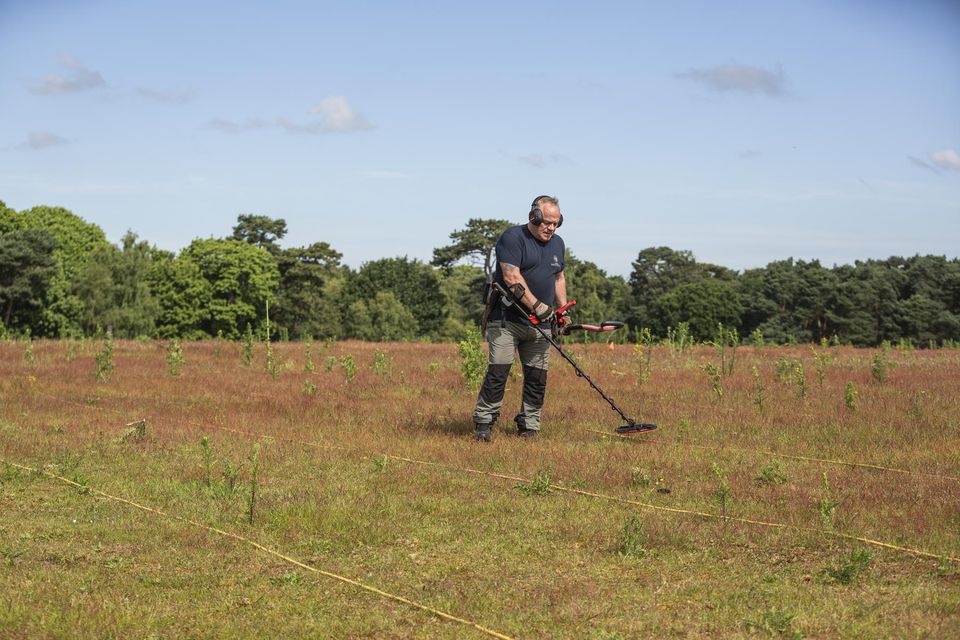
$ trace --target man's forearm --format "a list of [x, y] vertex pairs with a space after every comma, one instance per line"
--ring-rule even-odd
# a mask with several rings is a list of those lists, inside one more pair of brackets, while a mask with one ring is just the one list
[[529, 310], [533, 309], [537, 302], [536, 298], [531, 291], [517, 266], [507, 263], [501, 262], [500, 265], [504, 281], [508, 289], [514, 290], [511, 288], [518, 284], [523, 286], [524, 292], [522, 296], [518, 298], [518, 301]]
[[565, 276], [563, 272], [557, 274], [555, 282], [555, 306], [561, 307], [567, 304], [567, 296]]

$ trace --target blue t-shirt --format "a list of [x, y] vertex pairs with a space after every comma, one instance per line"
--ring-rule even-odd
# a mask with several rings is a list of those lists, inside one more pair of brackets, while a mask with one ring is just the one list
[[[500, 266], [501, 262], [517, 266], [529, 289], [538, 300], [552, 306], [555, 300], [557, 274], [563, 271], [564, 265], [565, 244], [561, 237], [555, 234], [545, 243], [535, 238], [525, 224], [509, 228], [498, 239], [495, 250], [497, 264], [493, 280], [506, 288]], [[498, 319], [502, 317], [503, 305], [498, 304], [491, 311], [490, 319]], [[513, 308], [508, 308], [507, 319], [519, 320], [522, 316]]]

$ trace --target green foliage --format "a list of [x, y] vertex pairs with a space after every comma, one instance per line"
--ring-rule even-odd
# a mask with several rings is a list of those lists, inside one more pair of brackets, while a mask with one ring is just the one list
[[807, 387], [804, 367], [802, 361], [798, 360], [795, 363], [793, 371], [793, 378], [797, 389], [796, 393], [798, 398], [805, 399], [807, 394]]
[[269, 312], [269, 299], [266, 303], [265, 318], [265, 368], [273, 380], [277, 380], [284, 368], [284, 364], [282, 355], [274, 350], [271, 338], [271, 326]]
[[782, 465], [778, 460], [774, 460], [760, 468], [759, 473], [755, 480], [759, 485], [781, 485], [786, 483], [788, 478], [783, 471]]
[[313, 344], [312, 339], [308, 337], [304, 346], [304, 356], [305, 358], [304, 371], [309, 373], [315, 371], [315, 365], [313, 359]]
[[200, 441], [205, 487], [210, 488], [212, 484], [212, 473], [214, 456], [212, 447], [207, 436], [202, 436]]
[[694, 341], [689, 332], [689, 324], [686, 322], [679, 322], [676, 327], [667, 327], [665, 343], [674, 355], [678, 354], [682, 355], [687, 349], [693, 345]]
[[237, 240], [211, 239], [196, 239], [181, 253], [180, 258], [196, 264], [202, 279], [207, 283], [210, 296], [208, 303], [209, 313], [200, 320], [199, 328], [207, 335], [215, 335], [218, 329], [231, 339], [239, 337], [241, 328], [247, 323], [256, 323], [262, 319], [259, 310], [265, 309], [267, 301], [272, 298], [279, 282], [279, 275], [275, 259], [268, 250]]
[[[723, 323], [718, 323], [711, 343], [714, 347], [717, 353], [719, 361], [719, 372], [724, 376], [733, 374], [736, 358], [736, 351], [740, 341], [739, 334], [735, 328], [729, 329], [725, 328]], [[730, 347], [729, 358], [727, 348]]]
[[521, 483], [514, 486], [523, 494], [528, 497], [533, 496], [544, 496], [552, 493], [551, 480], [551, 474], [552, 470], [549, 466], [545, 468], [538, 469], [533, 480], [528, 483]]
[[830, 354], [815, 349], [811, 347], [815, 363], [818, 384], [821, 388], [824, 382], [826, 366], [830, 364], [832, 361]]
[[[568, 249], [564, 261], [564, 270], [566, 281], [568, 299], [578, 301], [571, 311], [578, 316], [593, 322], [605, 320], [627, 319], [630, 308], [630, 287], [620, 276], [610, 276], [592, 262], [579, 259]], [[586, 341], [590, 338], [588, 332], [578, 332], [564, 338], [568, 342]], [[626, 341], [629, 337], [629, 331], [609, 333], [614, 339]]]
[[346, 377], [346, 381], [349, 383], [355, 378], [357, 371], [356, 365], [354, 361], [353, 356], [348, 354], [340, 358], [340, 364]]
[[278, 303], [276, 307], [276, 324], [283, 329], [287, 329], [292, 335], [302, 337], [311, 336], [323, 339], [337, 336], [342, 333], [343, 311], [337, 301], [349, 270], [339, 264], [343, 254], [333, 250], [327, 242], [318, 242], [305, 247], [285, 249], [276, 254], [280, 276]]
[[879, 352], [875, 353], [872, 360], [871, 371], [872, 378], [877, 382], [882, 384], [887, 381], [889, 375], [890, 363], [888, 355], [888, 349], [884, 348]]
[[40, 326], [43, 310], [49, 303], [52, 282], [58, 273], [58, 267], [55, 251], [59, 245], [53, 234], [44, 229], [15, 230], [0, 236], [0, 319], [4, 327], [26, 329]]
[[237, 217], [238, 224], [233, 228], [232, 239], [248, 243], [266, 250], [273, 254], [279, 253], [280, 249], [277, 241], [281, 239], [286, 235], [287, 227], [284, 219], [272, 219], [266, 216], [249, 214], [242, 214]]
[[374, 357], [374, 361], [372, 367], [376, 374], [383, 378], [389, 379], [391, 377], [391, 373], [393, 360], [387, 353], [377, 350]]
[[858, 398], [858, 392], [854, 386], [853, 383], [848, 381], [845, 386], [844, 391], [844, 400], [846, 408], [851, 411], [855, 410]]
[[168, 370], [171, 376], [177, 377], [181, 374], [184, 362], [182, 347], [180, 340], [174, 337], [169, 343], [167, 351], [167, 358]]
[[622, 559], [632, 558], [637, 559], [645, 557], [647, 553], [643, 531], [643, 524], [636, 514], [632, 514], [626, 522], [623, 528], [617, 548], [617, 554]]
[[376, 341], [397, 341], [414, 339], [418, 332], [418, 324], [414, 314], [399, 301], [393, 292], [379, 290], [371, 300], [357, 300], [348, 309], [346, 315], [352, 336], [361, 340]]
[[479, 389], [486, 371], [487, 359], [482, 346], [483, 340], [480, 329], [476, 324], [468, 327], [466, 338], [459, 343], [458, 352], [461, 361], [460, 368], [461, 374], [468, 390], [472, 393], [476, 393]]
[[[688, 289], [682, 294], [673, 293], [680, 287], [708, 280], [715, 280], [730, 283], [735, 279], [735, 272], [727, 268], [705, 263], [698, 263], [691, 252], [674, 250], [668, 247], [650, 247], [640, 251], [637, 260], [632, 263], [633, 269], [629, 280], [632, 307], [630, 325], [651, 327], [661, 336], [665, 335], [666, 327], [674, 325], [678, 322], [692, 320], [691, 311], [708, 308], [718, 290], [711, 287]], [[738, 318], [723, 317], [712, 312], [710, 317], [705, 317], [698, 327], [702, 325], [705, 329], [704, 337], [708, 335], [717, 322], [738, 325]], [[719, 306], [726, 311], [738, 309], [738, 303], [728, 309], [726, 303]], [[665, 318], [660, 314], [665, 310], [678, 317]], [[660, 298], [674, 294], [672, 299], [661, 303]]]
[[637, 376], [637, 384], [642, 386], [650, 378], [651, 364], [653, 345], [653, 338], [652, 333], [649, 328], [645, 327], [638, 331], [636, 344], [634, 346], [634, 356], [636, 364]]
[[828, 480], [827, 473], [823, 471], [822, 478], [822, 487], [820, 500], [818, 502], [818, 507], [821, 520], [824, 527], [831, 530], [833, 527], [835, 513], [839, 503], [833, 495]]
[[657, 298], [653, 305], [656, 321], [652, 326], [659, 327], [663, 330], [680, 322], [687, 322], [695, 340], [708, 340], [718, 325], [739, 326], [742, 309], [739, 293], [735, 282], [710, 278], [680, 285]]
[[758, 348], [764, 348], [766, 344], [762, 331], [758, 328], [755, 328], [752, 333], [751, 341], [753, 345]]
[[633, 467], [631, 470], [631, 480], [634, 485], [638, 487], [645, 488], [649, 487], [652, 481], [650, 473], [645, 469], [641, 467]]
[[[367, 262], [354, 274], [348, 277], [342, 297], [347, 303], [349, 325], [354, 337], [369, 340], [412, 339], [418, 335], [426, 337], [437, 337], [442, 332], [447, 315], [445, 298], [440, 289], [439, 275], [428, 265], [405, 257], [383, 259]], [[364, 322], [362, 307], [357, 309], [358, 303], [365, 305], [369, 320]]]
[[121, 437], [121, 442], [127, 442], [131, 441], [139, 442], [143, 441], [146, 435], [147, 422], [144, 418], [126, 425], [128, 428]]
[[752, 368], [752, 374], [754, 382], [754, 388], [753, 403], [757, 408], [758, 410], [762, 411], [766, 397], [765, 388], [762, 382], [761, 376], [758, 367], [754, 366]]
[[469, 265], [458, 264], [454, 266], [444, 268], [439, 271], [440, 279], [440, 288], [443, 295], [448, 313], [442, 333], [443, 339], [457, 342], [465, 337], [468, 325], [472, 323], [478, 325], [482, 323], [484, 308], [483, 294], [485, 281], [482, 269]]
[[336, 356], [327, 356], [325, 363], [325, 370], [328, 372], [332, 372], [337, 362]]
[[250, 464], [250, 492], [248, 500], [248, 524], [252, 525], [254, 521], [255, 511], [259, 490], [260, 452], [261, 447], [260, 443], [255, 443], [248, 460]]
[[482, 276], [489, 281], [494, 269], [494, 251], [497, 239], [509, 228], [514, 225], [509, 220], [470, 218], [465, 228], [461, 230], [455, 230], [449, 236], [453, 243], [447, 246], [434, 249], [431, 264], [448, 269], [452, 268], [455, 263], [465, 259], [481, 264], [483, 269]]
[[793, 366], [790, 361], [782, 357], [777, 359], [775, 366], [776, 380], [781, 383], [789, 382]]
[[24, 356], [24, 361], [31, 365], [34, 361], [33, 342], [32, 337], [28, 335], [25, 341]]
[[198, 264], [185, 257], [174, 257], [168, 254], [160, 254], [154, 258], [146, 275], [146, 280], [151, 294], [158, 304], [155, 334], [162, 338], [179, 337], [185, 339], [197, 339], [206, 336], [203, 326], [208, 323], [210, 315], [210, 305], [213, 295], [212, 286], [203, 276]]
[[308, 380], [304, 380], [302, 388], [304, 393], [308, 395], [314, 395], [317, 391], [317, 387], [312, 381]]
[[746, 621], [745, 625], [748, 630], [755, 630], [764, 631], [773, 635], [795, 639], [804, 637], [797, 629], [788, 634], [794, 622], [796, 621], [797, 615], [790, 612], [787, 608], [773, 607], [769, 607], [763, 613], [758, 621], [750, 620]]
[[242, 346], [241, 355], [243, 366], [251, 366], [253, 358], [254, 337], [251, 324], [247, 322], [246, 329], [242, 337]]
[[[72, 292], [73, 283], [84, 267], [90, 255], [107, 243], [104, 233], [97, 225], [88, 223], [68, 210], [60, 207], [39, 206], [28, 210], [12, 214], [4, 225], [12, 230], [41, 230], [50, 234], [57, 244], [52, 253], [55, 271], [49, 280], [43, 304], [38, 317], [31, 319], [30, 324], [34, 334], [46, 337], [61, 337], [80, 333], [84, 302]], [[4, 261], [0, 255], [0, 265]], [[5, 269], [0, 266], [0, 273]]]
[[137, 235], [128, 231], [122, 239], [121, 249], [109, 243], [98, 246], [90, 255], [73, 284], [73, 293], [83, 302], [83, 313], [81, 317], [81, 327], [87, 335], [98, 325], [111, 327], [116, 336], [127, 338], [153, 334], [160, 308], [150, 289], [148, 277], [156, 256], [164, 255], [146, 242], [137, 242]]
[[842, 559], [839, 565], [835, 566], [827, 566], [823, 571], [823, 575], [831, 581], [844, 585], [848, 585], [857, 581], [859, 577], [869, 566], [872, 561], [872, 556], [869, 551], [862, 549], [857, 549], [850, 552], [849, 556]]
[[713, 391], [717, 401], [722, 401], [724, 395], [724, 391], [722, 383], [722, 370], [712, 363], [706, 363], [701, 366], [701, 369], [707, 374], [711, 381]]
[[96, 354], [95, 359], [96, 368], [95, 377], [98, 382], [107, 382], [115, 368], [113, 349], [112, 331], [108, 330], [105, 335], [102, 344], [101, 350]]

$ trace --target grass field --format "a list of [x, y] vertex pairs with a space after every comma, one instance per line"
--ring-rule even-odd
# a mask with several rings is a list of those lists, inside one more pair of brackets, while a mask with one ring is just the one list
[[805, 347], [738, 348], [732, 373], [713, 378], [702, 366], [721, 367], [717, 350], [702, 345], [681, 353], [662, 346], [653, 348], [648, 379], [640, 385], [634, 346], [570, 346], [586, 371], [627, 411], [661, 429], [628, 439], [609, 436], [619, 419], [554, 353], [540, 440], [520, 440], [509, 431], [523, 380], [509, 382], [504, 415], [489, 445], [470, 439], [474, 395], [463, 385], [456, 345], [336, 343], [314, 347], [315, 371], [307, 371], [304, 344], [286, 343], [274, 347], [280, 366], [268, 374], [262, 344], [246, 367], [237, 343], [184, 343], [180, 375], [171, 375], [167, 342], [116, 342], [109, 380], [95, 380], [97, 342], [0, 343], [0, 638], [178, 638], [182, 637], [451, 638], [822, 637], [960, 638], [960, 350], [890, 351]]

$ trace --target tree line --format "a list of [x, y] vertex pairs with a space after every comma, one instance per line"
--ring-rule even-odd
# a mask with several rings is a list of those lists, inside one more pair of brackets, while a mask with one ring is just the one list
[[[352, 338], [366, 340], [457, 340], [482, 319], [482, 289], [493, 268], [495, 239], [513, 223], [505, 220], [474, 218], [450, 234], [450, 244], [436, 249], [429, 263], [401, 256], [370, 261], [355, 270], [341, 263], [343, 255], [324, 241], [287, 249], [279, 246], [288, 231], [285, 220], [250, 214], [241, 214], [228, 236], [195, 240], [178, 253], [161, 250], [129, 231], [117, 245], [108, 242], [102, 229], [63, 208], [40, 206], [17, 212], [0, 201], [0, 333], [54, 338], [93, 335], [109, 328], [116, 337], [238, 338], [248, 327], [260, 332], [269, 317], [275, 334], [291, 338]], [[887, 341], [909, 341], [919, 346], [954, 344], [960, 339], [960, 261], [932, 255], [869, 260], [826, 268], [817, 261], [786, 259], [741, 272], [696, 260], [690, 251], [650, 246], [639, 251], [628, 279], [610, 274], [568, 251], [565, 260], [569, 296], [578, 301], [574, 314], [586, 320], [621, 319], [627, 322], [632, 337], [644, 327], [660, 338], [684, 322], [694, 339], [709, 340], [720, 323], [744, 336], [776, 343], [832, 341], [864, 347]]]

